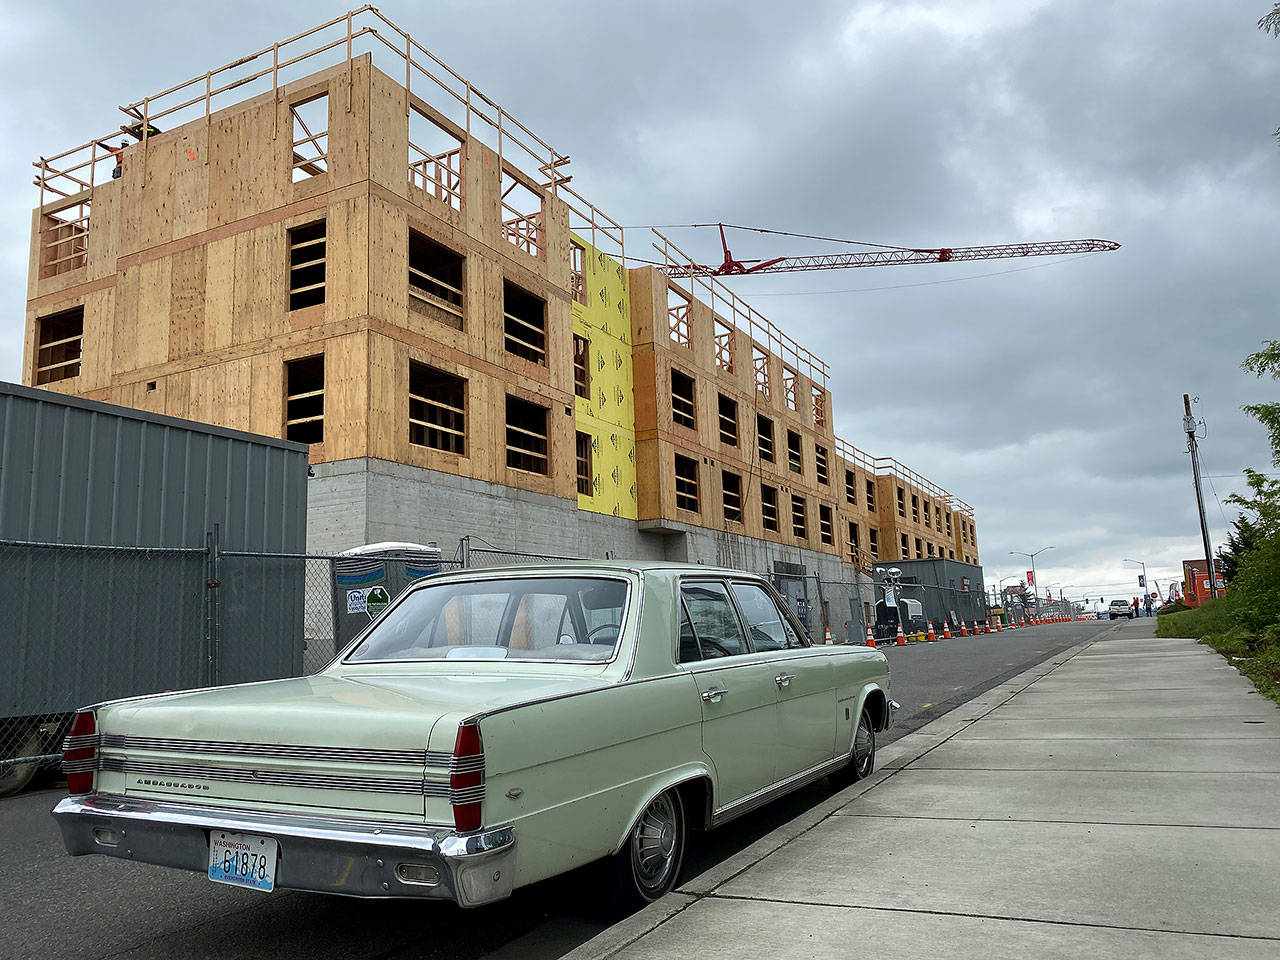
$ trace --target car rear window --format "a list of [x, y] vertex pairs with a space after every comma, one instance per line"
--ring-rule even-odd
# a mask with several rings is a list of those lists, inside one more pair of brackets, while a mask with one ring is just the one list
[[503, 659], [524, 660], [601, 661], [612, 659], [621, 632], [628, 594], [627, 581], [600, 577], [522, 577], [431, 584], [409, 591], [349, 653], [346, 662], [362, 662], [445, 659], [476, 660]]

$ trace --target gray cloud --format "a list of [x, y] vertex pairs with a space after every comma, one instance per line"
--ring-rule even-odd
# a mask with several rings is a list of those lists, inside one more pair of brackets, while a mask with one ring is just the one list
[[[1041, 579], [1091, 591], [1136, 581], [1121, 559], [1136, 555], [1165, 581], [1197, 549], [1198, 533], [1179, 418], [1182, 392], [1198, 395], [1211, 429], [1203, 450], [1210, 473], [1231, 475], [1268, 461], [1264, 434], [1238, 407], [1278, 391], [1245, 375], [1237, 364], [1266, 337], [1275, 335], [1280, 153], [1269, 135], [1280, 119], [1272, 92], [1280, 81], [1280, 44], [1253, 28], [1264, 3], [918, 2], [898, 3], [732, 3], [399, 5], [383, 11], [574, 160], [574, 186], [624, 223], [680, 223], [715, 219], [887, 242], [930, 246], [1100, 235], [1123, 242], [1122, 251], [1059, 264], [1008, 261], [739, 279], [733, 287], [832, 366], [837, 428], [871, 453], [897, 456], [974, 505], [989, 579], [1024, 569], [1008, 552], [1052, 544]], [[1, 377], [18, 378], [33, 159], [112, 128], [114, 107], [309, 25], [318, 14], [307, 4], [127, 5], [76, 4], [8, 8], [0, 64], [0, 117], [15, 134], [0, 142]], [[810, 251], [815, 244], [740, 234], [732, 242], [739, 257]], [[683, 231], [674, 238], [701, 259], [716, 259], [719, 244], [710, 231]], [[1219, 539], [1230, 514], [1210, 492], [1210, 521]], [[1241, 483], [1226, 476], [1214, 481], [1221, 498]]]

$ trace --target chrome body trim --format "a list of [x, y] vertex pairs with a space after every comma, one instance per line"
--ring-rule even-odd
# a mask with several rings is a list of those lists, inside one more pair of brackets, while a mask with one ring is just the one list
[[[52, 811], [67, 850], [73, 856], [96, 854], [202, 872], [207, 871], [209, 829], [271, 836], [280, 843], [276, 887], [366, 897], [401, 897], [450, 899], [465, 907], [480, 906], [510, 895], [515, 874], [517, 839], [514, 827], [505, 827], [459, 835], [448, 826], [354, 820], [208, 807], [193, 804], [144, 800], [115, 795], [93, 794], [63, 798]], [[438, 870], [441, 881], [433, 885], [401, 880], [396, 867], [402, 863], [426, 864]], [[95, 829], [116, 831], [121, 841], [112, 847], [95, 839]]]
[[[133, 751], [138, 750], [257, 757], [279, 759], [415, 765], [419, 767], [432, 764], [430, 754], [425, 750], [400, 750], [369, 748], [200, 740], [134, 736], [118, 734], [102, 734], [99, 738], [100, 747], [105, 750]], [[450, 760], [453, 754], [444, 754]]]
[[712, 827], [716, 828], [729, 821], [752, 811], [793, 790], [806, 785], [841, 768], [850, 760], [846, 755], [816, 765], [808, 769], [714, 810], [712, 814]]
[[427, 782], [422, 777], [406, 778], [385, 778], [302, 773], [289, 771], [254, 769], [242, 767], [226, 767], [165, 761], [154, 761], [108, 756], [100, 759], [98, 769], [108, 772], [229, 782], [250, 783], [311, 789], [343, 790], [377, 793], [423, 795]]

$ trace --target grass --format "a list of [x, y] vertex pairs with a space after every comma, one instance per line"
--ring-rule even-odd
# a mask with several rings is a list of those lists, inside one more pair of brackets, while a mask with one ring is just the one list
[[1231, 594], [1189, 610], [1159, 615], [1156, 632], [1158, 637], [1184, 637], [1196, 639], [1227, 658], [1233, 665], [1252, 680], [1260, 693], [1280, 704], [1280, 625], [1267, 626], [1258, 632], [1247, 631], [1238, 625], [1237, 611]]

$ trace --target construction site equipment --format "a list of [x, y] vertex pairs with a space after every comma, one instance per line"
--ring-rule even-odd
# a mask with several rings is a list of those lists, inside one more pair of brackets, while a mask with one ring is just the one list
[[[1109, 252], [1121, 248], [1118, 242], [1100, 239], [1086, 239], [986, 245], [962, 247], [918, 248], [877, 245], [880, 249], [855, 253], [776, 257], [768, 259], [735, 260], [728, 247], [724, 232], [726, 225], [720, 222], [719, 227], [724, 262], [715, 267], [694, 263], [664, 267], [670, 277], [722, 276], [853, 268], [879, 266], [970, 261], [997, 259]], [[751, 227], [727, 225], [732, 228], [779, 234], [784, 232]], [[690, 226], [711, 226], [706, 223]]]

